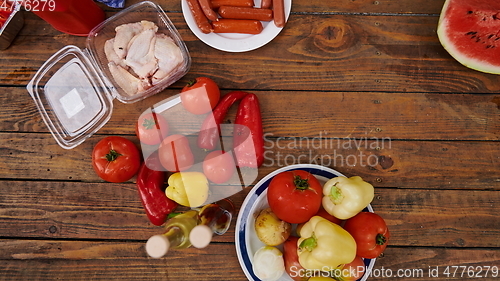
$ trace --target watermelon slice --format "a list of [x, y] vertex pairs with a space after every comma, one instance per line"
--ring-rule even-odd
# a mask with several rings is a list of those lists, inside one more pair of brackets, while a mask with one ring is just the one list
[[440, 41], [444, 48], [460, 63], [470, 68], [487, 73], [500, 74], [500, 0], [446, 0], [441, 13], [438, 25], [437, 33]]

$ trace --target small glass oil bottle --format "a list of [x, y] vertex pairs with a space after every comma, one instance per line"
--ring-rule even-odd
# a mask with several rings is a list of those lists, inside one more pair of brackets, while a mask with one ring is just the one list
[[146, 251], [148, 255], [154, 258], [161, 258], [167, 253], [169, 249], [179, 249], [191, 247], [191, 242], [189, 238], [190, 233], [194, 227], [198, 225], [198, 211], [194, 210], [189, 210], [170, 219], [165, 223], [166, 233], [159, 235], [155, 235], [149, 238], [146, 244]]
[[189, 239], [194, 247], [201, 248], [208, 246], [212, 239], [213, 233], [220, 235], [224, 234], [228, 229], [235, 214], [235, 209], [234, 204], [231, 200], [226, 198], [204, 206], [199, 210], [198, 217], [198, 225], [191, 230], [189, 237]]

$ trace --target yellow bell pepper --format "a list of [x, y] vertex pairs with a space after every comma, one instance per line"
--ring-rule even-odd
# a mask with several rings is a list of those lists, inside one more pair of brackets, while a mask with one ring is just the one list
[[196, 207], [200, 206], [204, 204], [208, 197], [209, 191], [209, 183], [206, 177], [203, 173], [199, 172], [179, 172], [171, 175], [168, 179], [168, 186], [165, 192], [167, 197], [181, 205], [191, 207]]
[[331, 179], [324, 184], [323, 191], [324, 196], [322, 200], [322, 204], [325, 210], [330, 214], [338, 218], [343, 220], [351, 218], [361, 211], [371, 203], [374, 197], [374, 187], [369, 183], [364, 181], [361, 177], [357, 176], [350, 177], [350, 178], [340, 176]]
[[356, 256], [356, 243], [353, 237], [345, 230], [340, 226], [331, 222], [324, 218], [319, 216], [314, 216], [300, 229], [300, 237], [298, 241], [298, 253], [299, 263], [306, 269], [313, 270], [330, 271], [335, 269], [340, 265], [352, 262]]

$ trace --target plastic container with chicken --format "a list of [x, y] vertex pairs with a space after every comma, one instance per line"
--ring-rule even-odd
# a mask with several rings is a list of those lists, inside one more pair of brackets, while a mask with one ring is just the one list
[[87, 41], [87, 46], [99, 67], [110, 80], [117, 90], [119, 95], [117, 98], [127, 103], [137, 101], [161, 91], [185, 75], [189, 69], [191, 60], [186, 47], [174, 26], [157, 4], [146, 1], [135, 5], [110, 18], [96, 27], [89, 35]]
[[113, 100], [117, 99], [124, 103], [133, 103], [160, 92], [184, 76], [190, 68], [191, 60], [188, 50], [174, 26], [159, 5], [149, 1], [144, 1], [131, 6], [111, 17], [94, 28], [87, 37], [86, 50], [72, 45], [66, 46], [50, 57], [40, 68], [28, 84], [27, 89], [37, 106], [44, 121], [60, 146], [66, 149], [74, 148], [100, 129], [110, 119], [113, 109]]

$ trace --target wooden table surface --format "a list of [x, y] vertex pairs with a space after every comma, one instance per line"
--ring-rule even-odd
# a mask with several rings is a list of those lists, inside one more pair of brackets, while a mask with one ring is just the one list
[[[212, 77], [220, 86], [223, 94], [233, 90], [243, 90], [255, 93], [260, 100], [267, 145], [267, 159], [259, 171], [259, 179], [278, 168], [289, 164], [310, 163], [327, 165], [348, 176], [358, 175], [374, 185], [376, 194], [372, 206], [388, 223], [393, 238], [384, 255], [377, 260], [371, 280], [461, 280], [468, 279], [495, 280], [493, 269], [500, 267], [500, 93], [500, 76], [478, 72], [462, 66], [443, 49], [436, 35], [437, 22], [444, 0], [294, 0], [290, 17], [285, 29], [270, 43], [256, 50], [242, 53], [228, 53], [211, 48], [196, 38], [184, 22], [179, 1], [157, 0], [182, 35], [192, 56], [192, 65], [187, 75], [161, 93], [134, 104], [123, 104], [115, 100], [112, 118], [106, 125], [81, 145], [71, 150], [59, 148], [43, 122], [25, 87], [36, 71], [55, 52], [68, 44], [85, 47], [85, 38], [60, 33], [33, 14], [26, 11], [24, 27], [9, 49], [0, 52], [0, 140], [2, 160], [0, 164], [0, 280], [247, 280], [236, 257], [234, 232], [235, 219], [229, 231], [204, 249], [173, 250], [163, 259], [149, 259], [144, 250], [145, 241], [152, 235], [162, 233], [164, 229], [151, 224], [146, 217], [137, 193], [135, 178], [123, 184], [105, 183], [93, 172], [90, 153], [97, 142], [108, 135], [120, 135], [139, 143], [134, 133], [134, 125], [140, 113], [155, 103], [178, 93], [188, 80], [201, 76]], [[314, 144], [333, 140], [335, 144], [293, 148], [296, 141]], [[231, 196], [239, 208], [250, 188]], [[109, 16], [119, 11], [105, 8]], [[127, 0], [127, 7], [138, 1]]]

